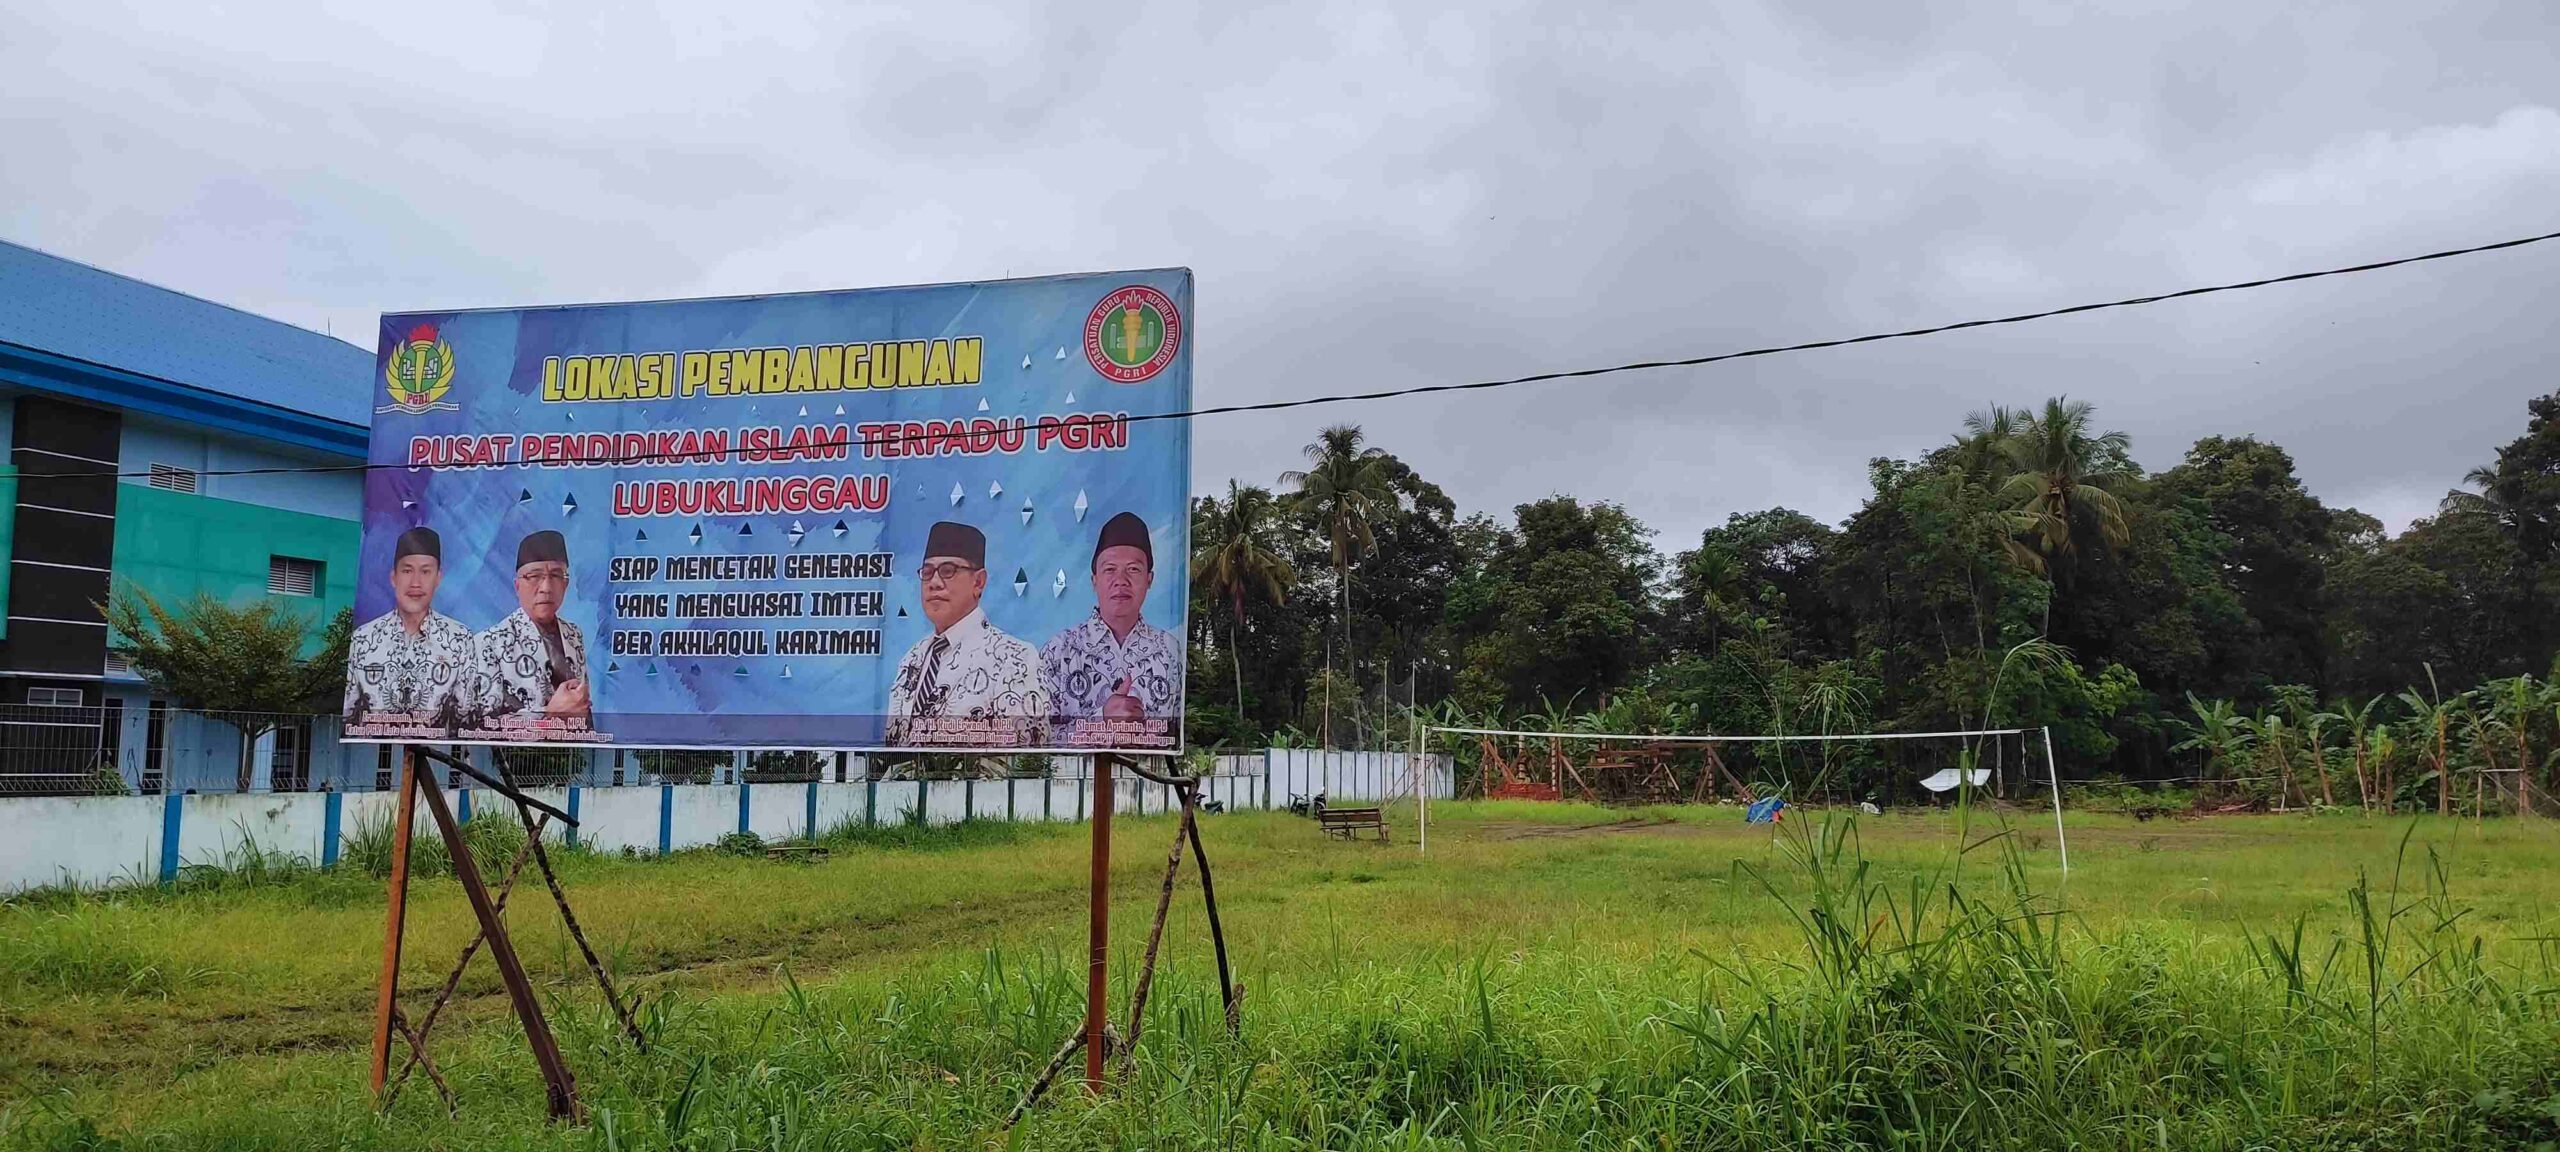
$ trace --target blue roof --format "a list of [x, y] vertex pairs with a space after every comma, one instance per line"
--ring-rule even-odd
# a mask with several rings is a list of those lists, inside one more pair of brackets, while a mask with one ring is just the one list
[[68, 360], [364, 429], [369, 423], [373, 352], [333, 337], [0, 240], [0, 341]]

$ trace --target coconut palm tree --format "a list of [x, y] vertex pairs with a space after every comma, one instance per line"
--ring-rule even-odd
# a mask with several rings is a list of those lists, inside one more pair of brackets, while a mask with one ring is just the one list
[[2010, 555], [2029, 571], [2047, 572], [2055, 560], [2073, 557], [2092, 541], [2107, 547], [2122, 547], [2128, 539], [2127, 525], [2114, 490], [2130, 483], [2137, 474], [2129, 458], [2129, 437], [2119, 430], [2092, 434], [2093, 405], [2058, 397], [2047, 400], [2041, 411], [2026, 416], [2013, 434], [2000, 442], [2008, 474], [1997, 493], [2011, 520]]
[[1276, 501], [1266, 489], [1242, 486], [1230, 479], [1227, 500], [1203, 499], [1200, 518], [1194, 529], [1194, 580], [1213, 597], [1229, 602], [1232, 610], [1231, 660], [1235, 667], [1237, 715], [1244, 716], [1241, 633], [1249, 594], [1275, 605], [1285, 603], [1286, 591], [1297, 582], [1297, 574], [1281, 551]]
[[[1344, 424], [1322, 428], [1318, 439], [1302, 448], [1310, 467], [1282, 473], [1279, 482], [1296, 488], [1290, 499], [1292, 509], [1312, 520], [1327, 538], [1336, 591], [1335, 620], [1337, 639], [1342, 637], [1347, 606], [1349, 568], [1375, 545], [1371, 524], [1398, 501], [1389, 483], [1384, 450], [1365, 445], [1365, 434], [1359, 426]], [[1327, 744], [1330, 740], [1330, 676], [1324, 708]], [[1332, 667], [1332, 649], [1328, 646], [1327, 669]]]
[[1955, 463], [1969, 478], [1987, 485], [1996, 485], [2006, 478], [2006, 445], [2026, 426], [2027, 414], [2019, 409], [1996, 404], [1987, 409], [1968, 413], [1963, 420], [1964, 433], [1957, 437], [1953, 446]]
[[1721, 634], [1747, 600], [1748, 593], [1739, 561], [1729, 549], [1717, 546], [1707, 546], [1681, 556], [1679, 580], [1684, 596], [1694, 597], [1697, 625], [1706, 643], [1706, 655], [1711, 661], [1721, 652]]

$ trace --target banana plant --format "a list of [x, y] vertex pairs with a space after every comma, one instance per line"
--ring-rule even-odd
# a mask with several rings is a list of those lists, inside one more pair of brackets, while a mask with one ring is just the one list
[[[2373, 809], [2379, 783], [2368, 773], [2370, 745], [2377, 727], [2374, 717], [2375, 708], [2386, 698], [2378, 694], [2359, 707], [2352, 701], [2341, 701], [2334, 711], [2320, 714], [2318, 718], [2344, 726], [2361, 807], [2369, 814]], [[2382, 802], [2388, 807], [2388, 795], [2385, 791]]]
[[2391, 725], [2376, 723], [2370, 732], [2369, 747], [2378, 803], [2385, 814], [2396, 811], [2398, 803], [2395, 778], [2392, 770], [2402, 749]]
[[2201, 701], [2192, 691], [2186, 697], [2195, 719], [2191, 721], [2173, 721], [2189, 733], [2187, 739], [2172, 747], [2172, 753], [2197, 752], [2200, 757], [2199, 777], [2207, 780], [2228, 779], [2230, 765], [2248, 753], [2253, 743], [2253, 735], [2247, 718], [2236, 711], [2228, 700]]
[[2448, 760], [2448, 739], [2455, 717], [2456, 706], [2443, 698], [2430, 662], [2424, 666], [2428, 675], [2430, 694], [2422, 695], [2413, 688], [2399, 693], [2399, 698], [2410, 713], [2415, 730], [2411, 734], [2418, 753], [2434, 773], [2437, 786], [2437, 806], [2439, 816], [2449, 816], [2452, 810], [2451, 783]]
[[2305, 754], [2316, 774], [2320, 789], [2321, 803], [2324, 808], [2336, 807], [2328, 764], [2329, 750], [2324, 729], [2333, 721], [2331, 715], [2323, 712], [2310, 712], [2298, 717], [2297, 721]]
[[2254, 729], [2262, 760], [2273, 762], [2278, 783], [2279, 806], [2290, 806], [2296, 793], [2291, 757], [2292, 746], [2298, 741], [2298, 736], [2280, 711], [2269, 710], [2260, 714], [2254, 721], [2243, 720]]
[[2531, 728], [2546, 699], [2551, 696], [2551, 685], [2536, 683], [2528, 673], [2492, 682], [2482, 688], [2501, 743], [2511, 747], [2518, 774], [2518, 801], [2520, 814], [2531, 815], [2531, 794], [2538, 765], [2531, 752]]

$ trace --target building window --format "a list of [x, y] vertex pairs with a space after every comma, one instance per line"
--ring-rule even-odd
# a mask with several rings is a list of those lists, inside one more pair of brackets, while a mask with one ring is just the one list
[[276, 792], [298, 792], [307, 790], [309, 783], [309, 764], [310, 728], [307, 722], [281, 724], [275, 731], [271, 760], [270, 789]]
[[104, 658], [104, 673], [111, 677], [135, 675], [129, 658], [120, 652], [110, 651]]
[[198, 491], [199, 475], [195, 470], [156, 462], [149, 465], [148, 487], [180, 493], [193, 494]]
[[27, 691], [27, 704], [35, 706], [60, 707], [82, 707], [85, 702], [84, 690], [77, 688], [45, 687], [30, 687]]
[[168, 704], [165, 700], [152, 700], [147, 708], [146, 742], [142, 784], [142, 791], [146, 793], [165, 792], [167, 784], [165, 775]]
[[121, 760], [123, 712], [123, 699], [114, 697], [107, 697], [102, 700], [101, 739], [100, 751], [103, 771], [121, 775]]
[[321, 583], [322, 564], [318, 561], [287, 556], [271, 555], [267, 591], [272, 594], [290, 596], [315, 596]]

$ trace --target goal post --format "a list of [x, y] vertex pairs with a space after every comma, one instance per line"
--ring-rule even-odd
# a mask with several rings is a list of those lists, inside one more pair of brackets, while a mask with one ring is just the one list
[[[1519, 795], [1558, 800], [1576, 794], [1588, 799], [1653, 799], [1659, 802], [1696, 802], [1692, 796], [1654, 794], [1665, 778], [1663, 749], [1702, 748], [1701, 762], [1693, 767], [1696, 793], [1713, 795], [1720, 785], [1729, 785], [1747, 802], [1754, 789], [1724, 761], [1718, 750], [1727, 747], [1810, 745], [1820, 747], [1862, 743], [1887, 744], [1923, 740], [1960, 741], [1965, 752], [1978, 754], [1984, 741], [2016, 740], [2022, 777], [2031, 770], [2030, 751], [2042, 752], [2044, 782], [2052, 794], [2057, 846], [2062, 872], [2068, 873], [2068, 852], [2063, 825], [2059, 773], [2049, 728], [1993, 728], [1908, 732], [1835, 733], [1790, 735], [1711, 735], [1595, 732], [1423, 725], [1419, 745], [1426, 755], [1442, 750], [1442, 737], [1477, 740], [1479, 756], [1501, 761], [1497, 764], [1478, 763], [1478, 772], [1492, 793], [1496, 774]], [[1639, 791], [1605, 796], [1561, 750], [1566, 741], [1626, 746], [1637, 751], [1589, 762], [1595, 777], [1605, 768], [1638, 782]], [[1980, 766], [1977, 756], [1959, 755], [1955, 766], [1936, 775], [1954, 777], [1953, 788], [1966, 789], [1997, 783], [1998, 769]], [[1546, 779], [1523, 778], [1523, 768], [1546, 771]], [[1502, 741], [1511, 741], [1514, 755], [1504, 758]], [[1679, 775], [1673, 770], [1667, 778], [1677, 792]], [[1458, 747], [1451, 747], [1454, 785]], [[1531, 747], [1530, 741], [1546, 742], [1544, 750]]]

